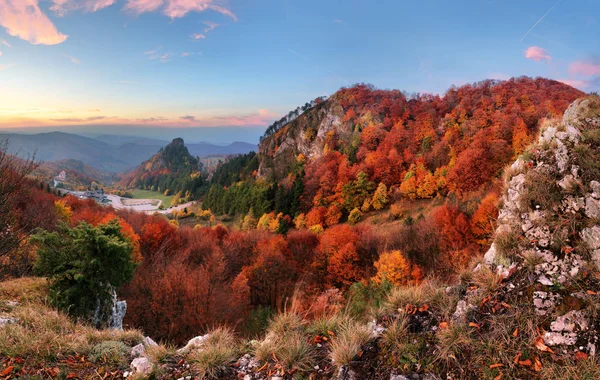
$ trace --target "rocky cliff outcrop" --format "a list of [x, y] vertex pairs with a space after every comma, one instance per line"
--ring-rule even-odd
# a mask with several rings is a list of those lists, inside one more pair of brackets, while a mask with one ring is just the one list
[[594, 355], [598, 349], [599, 307], [596, 293], [598, 278], [594, 275], [600, 268], [600, 97], [591, 97], [575, 101], [566, 111], [562, 119], [547, 122], [536, 145], [532, 147], [508, 169], [506, 177], [506, 190], [499, 216], [495, 239], [484, 259], [486, 265], [491, 265], [502, 277], [510, 277], [516, 273], [527, 274], [518, 281], [527, 288], [528, 300], [535, 309], [536, 314], [549, 319], [543, 337], [545, 344], [566, 353], [570, 351]]
[[290, 167], [292, 167], [301, 153], [307, 159], [316, 159], [325, 153], [327, 144], [333, 139], [340, 141], [352, 141], [353, 129], [350, 123], [343, 123], [344, 110], [334, 95], [324, 102], [312, 108], [273, 134], [262, 141], [259, 147], [259, 175], [263, 177], [270, 177], [278, 180], [286, 176]]

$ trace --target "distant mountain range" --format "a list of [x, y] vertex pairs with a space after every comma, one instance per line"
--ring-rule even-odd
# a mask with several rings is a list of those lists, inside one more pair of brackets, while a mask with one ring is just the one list
[[[63, 132], [51, 132], [47, 133], [33, 134], [0, 133], [0, 141], [8, 139], [9, 143], [9, 152], [21, 157], [34, 154], [37, 161], [57, 161], [72, 159], [80, 161], [102, 171], [114, 173], [127, 171], [136, 167], [151, 157], [170, 142], [162, 140], [135, 136], [104, 135], [92, 138]], [[256, 145], [244, 142], [234, 142], [228, 145], [218, 145], [205, 142], [186, 144], [190, 154], [199, 157], [220, 156], [238, 154], [244, 154], [257, 149]]]

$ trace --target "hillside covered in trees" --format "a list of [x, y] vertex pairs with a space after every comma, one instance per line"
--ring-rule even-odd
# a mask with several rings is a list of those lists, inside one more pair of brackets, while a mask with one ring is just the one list
[[262, 140], [257, 155], [238, 159], [222, 165], [218, 179], [212, 182], [203, 204], [217, 214], [238, 215], [249, 220], [260, 220], [283, 231], [290, 227], [307, 228], [317, 231], [343, 222], [354, 224], [371, 215], [390, 211], [392, 218], [403, 219], [413, 214], [415, 204], [447, 202], [444, 206], [425, 216], [434, 217], [438, 226], [447, 225], [441, 251], [452, 251], [466, 261], [470, 252], [489, 241], [497, 211], [495, 207], [499, 193], [499, 179], [503, 168], [522, 152], [533, 140], [546, 119], [559, 116], [573, 100], [582, 95], [580, 91], [557, 81], [523, 77], [504, 81], [486, 81], [450, 89], [442, 96], [416, 94], [409, 96], [397, 90], [379, 90], [364, 84], [342, 89], [324, 101], [317, 102], [298, 117], [275, 129]]
[[205, 181], [202, 172], [202, 167], [199, 158], [191, 156], [182, 138], [176, 138], [148, 160], [144, 162], [136, 169], [124, 175], [120, 181], [120, 185], [126, 188], [137, 188], [165, 193], [165, 195], [180, 194], [181, 198], [189, 199], [194, 198], [198, 198], [203, 190]]

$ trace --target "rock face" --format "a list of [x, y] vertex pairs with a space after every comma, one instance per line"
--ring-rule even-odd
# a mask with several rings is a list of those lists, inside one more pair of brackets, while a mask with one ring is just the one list
[[[550, 330], [543, 334], [544, 344], [566, 350], [587, 350], [589, 355], [595, 354], [599, 327], [594, 312], [584, 309], [595, 292], [587, 293], [581, 290], [591, 283], [586, 277], [587, 265], [596, 265], [595, 270], [600, 269], [600, 182], [593, 178], [597, 174], [578, 155], [582, 148], [591, 144], [591, 155], [598, 154], [597, 142], [592, 141], [600, 123], [600, 98], [594, 97], [576, 101], [568, 108], [560, 121], [550, 122], [542, 132], [536, 145], [529, 150], [525, 158], [519, 158], [510, 168], [506, 178], [506, 191], [503, 197], [494, 242], [484, 257], [484, 263], [500, 272], [505, 269], [509, 261], [516, 270], [528, 270], [528, 277], [531, 281], [531, 301], [538, 316], [551, 318]], [[587, 158], [593, 161], [600, 159], [599, 155]]]
[[259, 147], [258, 157], [260, 164], [258, 172], [261, 177], [272, 177], [279, 180], [287, 176], [287, 170], [296, 162], [298, 155], [302, 154], [308, 159], [314, 159], [323, 155], [326, 151], [326, 146], [333, 139], [352, 141], [353, 132], [352, 127], [342, 121], [345, 112], [334, 95], [324, 102], [312, 108], [284, 127], [262, 141]]

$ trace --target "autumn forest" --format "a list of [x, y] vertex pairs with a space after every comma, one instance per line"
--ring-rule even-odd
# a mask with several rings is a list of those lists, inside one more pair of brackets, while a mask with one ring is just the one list
[[[360, 84], [344, 88], [329, 97], [309, 102], [269, 128], [257, 152], [235, 157], [220, 165], [211, 176], [182, 181], [180, 176], [191, 176], [189, 167], [167, 173], [189, 200], [199, 201], [203, 210], [214, 216], [208, 224], [112, 209], [88, 200], [57, 196], [29, 176], [36, 164], [2, 153], [0, 157], [0, 187], [4, 198], [0, 199], [0, 245], [1, 277], [16, 277], [34, 274], [39, 240], [29, 238], [41, 230], [60, 233], [86, 223], [95, 227], [117, 220], [123, 239], [129, 242], [135, 269], [117, 294], [128, 303], [125, 325], [141, 329], [152, 338], [179, 344], [217, 325], [228, 325], [244, 336], [258, 336], [273, 315], [293, 306], [309, 317], [351, 304], [348, 313], [359, 313], [392, 285], [416, 284], [433, 275], [452, 282], [471, 261], [488, 250], [496, 222], [502, 192], [502, 171], [533, 142], [545, 120], [560, 117], [570, 103], [585, 94], [556, 80], [522, 77], [504, 81], [486, 81], [449, 89], [444, 95], [410, 94]], [[133, 186], [151, 187], [155, 183], [139, 181], [134, 175], [126, 180]], [[231, 223], [218, 223], [223, 217]]]

